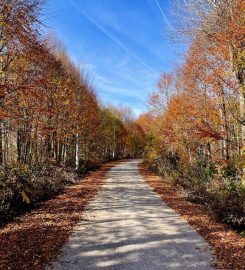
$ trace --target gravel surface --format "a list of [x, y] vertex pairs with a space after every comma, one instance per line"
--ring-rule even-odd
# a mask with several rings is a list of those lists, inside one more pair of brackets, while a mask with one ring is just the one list
[[75, 227], [68, 241], [63, 248], [61, 257], [52, 266], [46, 269], [84, 269], [111, 269], [115, 270], [123, 269], [128, 270], [175, 269], [179, 269], [183, 270], [188, 269], [213, 269], [210, 265], [213, 257], [213, 252], [203, 238], [194, 230], [178, 215], [164, 203], [161, 199], [144, 180], [139, 173], [138, 168], [139, 160], [131, 160], [120, 164], [111, 169], [107, 176], [104, 186], [97, 196], [87, 205], [81, 220]]

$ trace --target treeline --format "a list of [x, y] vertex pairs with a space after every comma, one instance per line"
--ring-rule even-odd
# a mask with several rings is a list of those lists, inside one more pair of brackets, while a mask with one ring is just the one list
[[71, 170], [64, 169], [69, 166], [79, 172], [94, 168], [103, 162], [113, 159], [119, 159], [140, 156], [143, 150], [144, 136], [142, 129], [135, 123], [129, 109], [123, 108], [104, 107], [100, 105], [84, 68], [77, 66], [72, 62], [63, 46], [52, 35], [43, 39], [40, 33], [42, 25], [41, 17], [42, 1], [38, 0], [1, 0], [0, 11], [0, 132], [0, 215], [1, 222], [14, 215], [17, 208], [23, 207], [23, 203], [28, 204], [42, 200], [59, 191], [68, 182], [73, 181], [74, 176]]
[[183, 64], [172, 73], [163, 73], [158, 82], [156, 89], [149, 97], [150, 111], [142, 115], [137, 121], [148, 135], [148, 142], [146, 150], [146, 157], [151, 167], [163, 175], [173, 183], [183, 187], [191, 199], [208, 205], [221, 220], [237, 228], [244, 229], [245, 225], [244, 147], [244, 131], [245, 127], [244, 106], [245, 88], [244, 84], [245, 70], [245, 51], [244, 1], [237, 0], [227, 1], [177, 1], [178, 6], [175, 10], [179, 10], [179, 19], [177, 28], [179, 36], [191, 39], [191, 44]]

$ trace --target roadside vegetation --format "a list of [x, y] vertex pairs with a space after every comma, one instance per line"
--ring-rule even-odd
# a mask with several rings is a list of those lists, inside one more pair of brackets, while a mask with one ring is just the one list
[[198, 1], [175, 1], [175, 12], [177, 24], [173, 26], [177, 31], [176, 36], [186, 40], [190, 43], [189, 50], [185, 56], [183, 64], [170, 73], [163, 73], [158, 81], [156, 89], [149, 97], [150, 110], [139, 117], [138, 122], [147, 135], [146, 160], [150, 168], [162, 175], [166, 181], [180, 188], [191, 200], [208, 206], [219, 220], [230, 225], [241, 232], [245, 229], [245, 175], [244, 171], [245, 153], [245, 126], [244, 109], [245, 88], [244, 84], [245, 70], [245, 55], [244, 38], [245, 34], [244, 13], [244, 1], [237, 0], [227, 1]]
[[2, 0], [0, 7], [0, 123], [1, 130], [0, 135], [0, 224], [4, 223], [19, 213], [31, 208], [39, 202], [45, 200], [58, 193], [67, 185], [77, 180], [77, 173], [82, 174], [99, 166], [106, 161], [139, 156], [143, 150], [144, 134], [141, 128], [134, 122], [132, 113], [129, 108], [116, 108], [112, 106], [102, 106], [98, 100], [85, 66], [73, 64], [66, 50], [53, 34], [45, 37], [41, 36], [42, 22], [42, 0]]

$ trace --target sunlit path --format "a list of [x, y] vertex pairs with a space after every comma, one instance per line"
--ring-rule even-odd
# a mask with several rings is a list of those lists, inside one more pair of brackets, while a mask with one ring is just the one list
[[134, 160], [122, 163], [113, 168], [108, 174], [107, 180], [102, 190], [93, 202], [89, 204], [85, 213], [81, 221], [76, 227], [68, 242], [63, 249], [63, 254], [58, 261], [50, 269], [122, 269], [133, 270], [168, 269], [212, 269], [210, 265], [212, 257], [212, 253], [207, 244], [195, 231], [172, 210], [166, 206], [144, 181], [138, 171], [138, 167], [139, 160]]

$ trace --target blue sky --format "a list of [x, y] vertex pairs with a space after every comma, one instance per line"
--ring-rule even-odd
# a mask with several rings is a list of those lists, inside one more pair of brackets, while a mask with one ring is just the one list
[[147, 108], [147, 95], [153, 90], [162, 71], [171, 71], [179, 60], [179, 55], [183, 52], [183, 48], [168, 41], [167, 32], [171, 27], [171, 16], [169, 10], [169, 0], [49, 0], [45, 8], [47, 14], [46, 25], [49, 27], [44, 31], [55, 32], [67, 49], [74, 62], [78, 63], [84, 60], [91, 75], [91, 80], [101, 102], [119, 105], [130, 106], [137, 116]]

